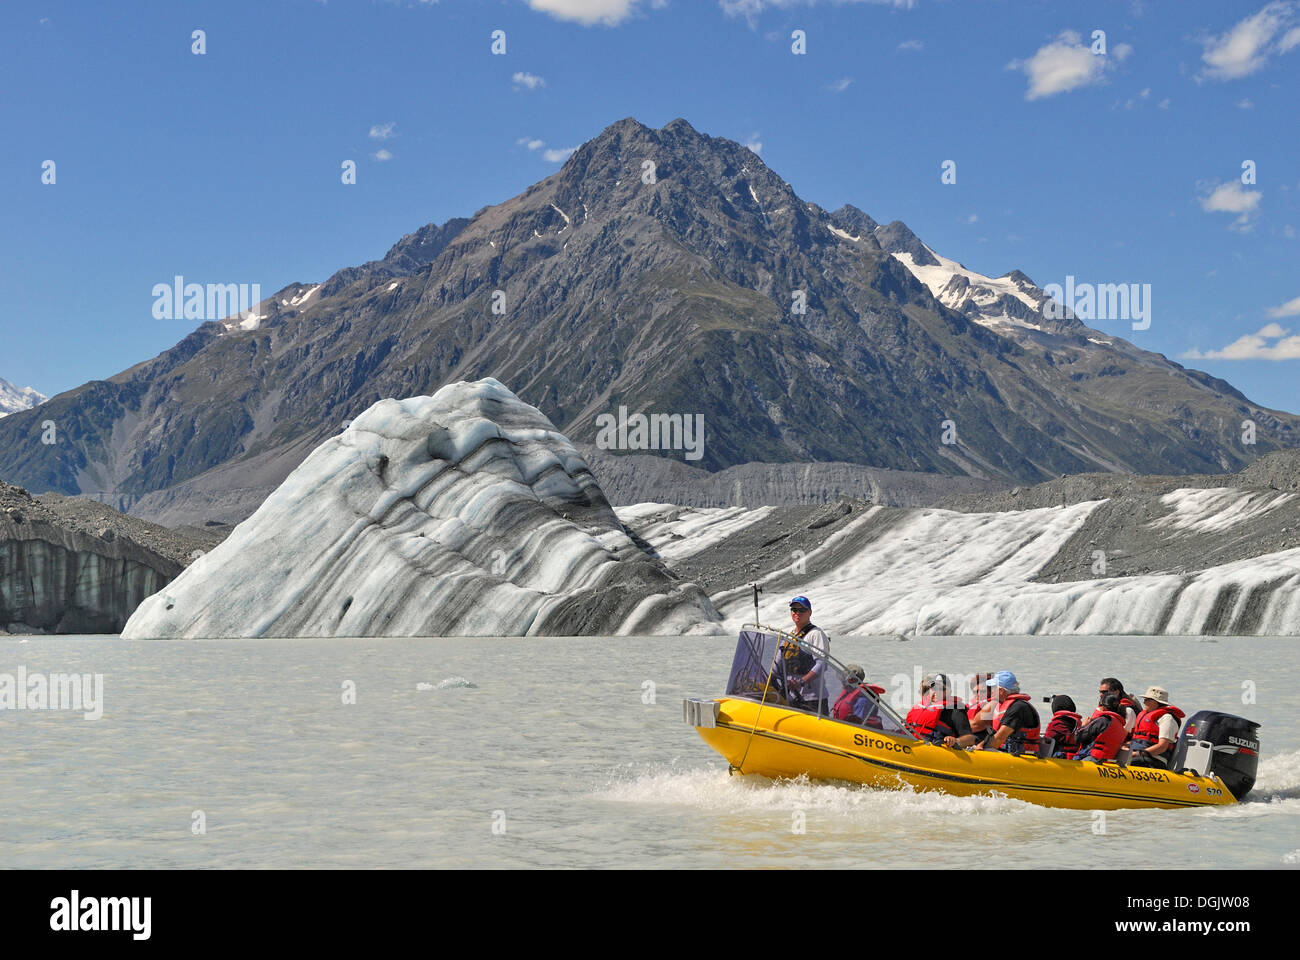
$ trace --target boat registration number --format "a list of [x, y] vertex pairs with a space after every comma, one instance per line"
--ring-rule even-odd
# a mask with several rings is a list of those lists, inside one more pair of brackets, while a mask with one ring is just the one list
[[1129, 768], [1127, 774], [1119, 768], [1104, 765], [1097, 765], [1100, 778], [1117, 779], [1132, 779], [1140, 781], [1169, 782], [1170, 778], [1168, 774], [1164, 773], [1136, 768]]

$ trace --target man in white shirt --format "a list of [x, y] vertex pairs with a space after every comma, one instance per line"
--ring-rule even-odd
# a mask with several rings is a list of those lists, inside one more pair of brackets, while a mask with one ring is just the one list
[[[787, 679], [792, 692], [796, 694], [799, 702], [792, 697], [792, 705], [815, 711], [826, 694], [821, 688], [825, 661], [806, 650], [800, 650], [792, 643], [786, 651], [787, 663]], [[804, 646], [823, 655], [829, 654], [829, 640], [825, 632], [811, 622], [811, 603], [806, 596], [797, 596], [790, 601], [790, 615], [795, 627], [794, 636], [803, 642]]]

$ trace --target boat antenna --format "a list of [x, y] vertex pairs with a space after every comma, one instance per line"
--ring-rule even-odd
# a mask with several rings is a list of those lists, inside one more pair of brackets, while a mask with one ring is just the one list
[[754, 617], [754, 626], [759, 627], [759, 596], [763, 591], [761, 587], [756, 583], [751, 583], [750, 586], [753, 591]]

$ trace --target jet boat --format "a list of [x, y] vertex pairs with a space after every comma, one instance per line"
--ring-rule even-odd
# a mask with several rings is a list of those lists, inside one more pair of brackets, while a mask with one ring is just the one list
[[[918, 740], [881, 694], [884, 688], [858, 685], [868, 704], [861, 719], [837, 720], [829, 708], [846, 688], [844, 665], [781, 630], [755, 625], [741, 630], [725, 697], [684, 700], [684, 719], [729, 763], [731, 772], [785, 778], [849, 781], [884, 788], [940, 791], [957, 795], [999, 794], [1040, 805], [1078, 809], [1181, 808], [1227, 805], [1243, 800], [1255, 782], [1259, 753], [1258, 723], [1215, 711], [1200, 711], [1185, 721], [1168, 770], [947, 747]], [[787, 680], [783, 652], [793, 644], [824, 663], [816, 691], [797, 691]], [[1041, 749], [1046, 755], [1052, 747], [1045, 739]]]

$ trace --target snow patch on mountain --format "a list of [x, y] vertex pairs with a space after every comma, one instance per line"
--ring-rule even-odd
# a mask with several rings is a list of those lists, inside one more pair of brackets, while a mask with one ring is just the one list
[[35, 407], [45, 402], [49, 398], [30, 387], [20, 387], [0, 377], [0, 417], [15, 413]]
[[1040, 309], [1042, 299], [1036, 299], [1028, 292], [1036, 290], [1032, 285], [1019, 283], [1008, 277], [992, 278], [968, 269], [957, 262], [941, 256], [925, 245], [925, 249], [937, 260], [937, 265], [918, 264], [911, 253], [904, 251], [892, 254], [946, 306], [961, 310], [971, 303], [979, 310], [972, 318], [986, 326], [1006, 324], [1038, 330], [1042, 327], [1005, 311], [993, 312], [1009, 297], [1035, 312]]

